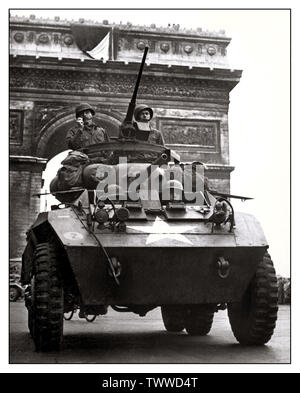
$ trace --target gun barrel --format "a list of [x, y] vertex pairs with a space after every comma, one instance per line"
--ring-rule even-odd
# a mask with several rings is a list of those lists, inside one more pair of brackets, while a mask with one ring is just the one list
[[130, 104], [129, 104], [125, 120], [125, 122], [131, 122], [132, 120], [135, 107], [136, 99], [139, 86], [143, 70], [147, 54], [148, 50], [148, 47], [145, 47], [143, 56], [139, 71], [135, 86], [133, 94], [131, 100]]

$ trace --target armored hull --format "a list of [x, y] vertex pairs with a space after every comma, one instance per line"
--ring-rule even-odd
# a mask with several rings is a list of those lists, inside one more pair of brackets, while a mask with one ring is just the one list
[[[211, 233], [211, 223], [196, 222], [186, 219], [168, 221], [158, 216], [147, 221], [128, 220], [126, 232], [113, 234], [100, 229], [94, 231], [93, 236], [89, 233], [84, 215], [77, 214], [70, 208], [62, 211], [57, 210], [49, 213], [47, 219], [66, 250], [74, 274], [77, 279], [83, 302], [87, 305], [108, 304], [174, 304], [221, 303], [225, 301], [240, 301], [248, 283], [254, 275], [259, 261], [263, 258], [267, 245], [262, 229], [253, 216], [240, 213], [236, 215], [236, 229], [231, 233], [225, 228], [216, 229]], [[114, 286], [107, 276], [107, 261], [95, 238], [99, 240], [110, 256], [116, 258], [121, 264], [120, 286]], [[222, 257], [228, 262], [225, 274], [220, 267], [219, 263]]]
[[[149, 185], [149, 174], [158, 172], [159, 183], [157, 190], [149, 189], [156, 196], [153, 201], [143, 197], [150, 194], [141, 186], [137, 188], [138, 199], [133, 201], [129, 197], [130, 182], [124, 193], [123, 178], [118, 176], [113, 194], [107, 193], [113, 184], [100, 185], [106, 179], [103, 173], [115, 168], [117, 175], [123, 171], [123, 164], [111, 165], [95, 164], [85, 167], [83, 174], [84, 183], [82, 188], [71, 189], [66, 197], [64, 193], [59, 197], [66, 203], [62, 207], [54, 205], [54, 210], [40, 214], [28, 233], [28, 243], [23, 256], [22, 283], [28, 285], [26, 300], [29, 318], [29, 328], [38, 350], [58, 349], [62, 340], [63, 314], [79, 308], [82, 316], [105, 314], [109, 305], [120, 312], [133, 312], [142, 316], [155, 307], [161, 306], [163, 322], [168, 331], [186, 330], [188, 334], [203, 335], [208, 333], [212, 324], [214, 312], [221, 308], [227, 308], [232, 329], [238, 341], [243, 344], [263, 344], [270, 340], [275, 326], [277, 311], [277, 285], [275, 271], [267, 251], [268, 245], [260, 225], [253, 215], [235, 212], [229, 200], [212, 194], [205, 188], [198, 193], [203, 197], [187, 203], [185, 194], [181, 200], [174, 199], [175, 188], [180, 182], [166, 179], [170, 169], [185, 170], [185, 166], [175, 162], [175, 164], [155, 167], [154, 171], [149, 164], [129, 164], [130, 171], [124, 175], [132, 180], [130, 172], [137, 170], [146, 174], [142, 185]], [[165, 149], [156, 147], [152, 151], [165, 158], [170, 159], [170, 152]], [[164, 193], [165, 185], [172, 186], [171, 199], [166, 200]], [[193, 168], [187, 172], [194, 182], [198, 179]], [[110, 143], [106, 149], [118, 146]], [[135, 143], [130, 149], [139, 150]]]

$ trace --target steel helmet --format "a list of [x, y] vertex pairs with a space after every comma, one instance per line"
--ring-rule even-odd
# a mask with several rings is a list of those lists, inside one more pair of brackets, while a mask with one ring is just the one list
[[81, 103], [83, 104], [78, 105], [75, 110], [76, 118], [78, 118], [80, 116], [81, 112], [85, 111], [86, 110], [90, 110], [93, 116], [95, 115], [95, 112], [93, 108], [90, 104], [86, 103]]
[[151, 120], [153, 116], [153, 112], [152, 108], [149, 107], [149, 106], [142, 104], [140, 105], [139, 105], [135, 108], [134, 115], [135, 118], [138, 122], [138, 117], [140, 112], [146, 109], [150, 112], [150, 117], [151, 115], [150, 120]]

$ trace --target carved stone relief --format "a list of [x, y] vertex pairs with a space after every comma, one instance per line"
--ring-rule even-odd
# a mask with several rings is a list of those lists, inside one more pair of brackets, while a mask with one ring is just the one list
[[67, 46], [71, 46], [73, 44], [74, 40], [73, 36], [69, 34], [65, 34], [63, 40], [64, 44]]
[[43, 33], [39, 35], [37, 39], [37, 42], [41, 44], [48, 44], [50, 40], [49, 35], [45, 33]]
[[40, 45], [47, 45], [53, 42], [56, 46], [62, 43], [67, 46], [71, 46], [74, 42], [74, 37], [70, 34], [64, 34], [62, 37], [62, 34], [58, 32], [50, 33], [38, 33], [34, 31], [28, 31], [24, 32], [20, 31], [16, 31], [12, 33], [13, 40], [17, 43], [22, 43], [25, 41], [31, 43], [35, 42], [35, 44]]
[[23, 111], [15, 110], [10, 110], [9, 115], [9, 133], [10, 143], [15, 144], [22, 144], [23, 138]]
[[187, 145], [197, 147], [200, 151], [219, 152], [219, 123], [216, 121], [210, 121], [190, 119], [170, 118], [158, 118], [158, 127], [163, 134], [166, 144], [177, 146], [182, 146]]
[[120, 52], [125, 51], [131, 50], [136, 51], [143, 51], [146, 45], [149, 47], [149, 51], [152, 52], [162, 53], [170, 55], [179, 54], [189, 56], [197, 57], [202, 56], [205, 54], [212, 56], [217, 55], [215, 54], [219, 53], [224, 56], [225, 52], [223, 48], [221, 51], [221, 47], [216, 44], [211, 44], [199, 43], [199, 41], [189, 39], [168, 40], [162, 38], [156, 37], [152, 39], [143, 36], [135, 37], [131, 35], [123, 34], [122, 33], [118, 40], [118, 48]]
[[54, 33], [53, 36], [53, 41], [55, 45], [59, 45], [61, 41], [61, 34], [58, 33]]
[[27, 33], [27, 40], [30, 44], [31, 43], [34, 41], [35, 37], [35, 32], [31, 31], [30, 31], [28, 32]]
[[207, 53], [211, 56], [215, 55], [217, 52], [217, 47], [213, 45], [209, 45], [207, 48]]
[[169, 43], [165, 42], [164, 42], [160, 44], [160, 49], [165, 53], [167, 53], [169, 51], [170, 47]]
[[193, 52], [193, 46], [191, 45], [185, 45], [184, 48], [185, 53], [189, 54]]
[[22, 43], [24, 40], [24, 34], [21, 32], [16, 32], [13, 36], [14, 40], [18, 43]]
[[[47, 91], [56, 90], [63, 92], [70, 91], [78, 93], [88, 91], [100, 94], [127, 94], [134, 89], [135, 81], [135, 76], [123, 74], [115, 75], [100, 74], [96, 75], [92, 73], [72, 72], [24, 69], [12, 69], [10, 80], [10, 88], [17, 89], [23, 88], [28, 89], [39, 89]], [[228, 95], [226, 87], [223, 87], [221, 82], [215, 83], [211, 81], [191, 80], [186, 80], [181, 78], [144, 76], [143, 83], [140, 87], [139, 94], [144, 95], [174, 97], [203, 98], [220, 99], [228, 102]]]
[[118, 40], [118, 49], [119, 51], [124, 50], [129, 50], [131, 49], [131, 45], [129, 40], [123, 37]]
[[133, 38], [129, 41], [130, 43], [130, 48], [135, 50], [138, 49], [139, 51], [143, 51], [146, 46], [149, 47], [149, 41], [146, 39], [133, 39]]
[[147, 44], [143, 41], [138, 41], [136, 45], [137, 48], [142, 51], [145, 49], [146, 45]]

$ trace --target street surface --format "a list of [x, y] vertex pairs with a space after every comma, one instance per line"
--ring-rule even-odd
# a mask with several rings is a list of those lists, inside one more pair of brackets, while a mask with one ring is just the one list
[[94, 322], [90, 323], [75, 314], [72, 320], [64, 322], [64, 338], [61, 352], [43, 353], [35, 352], [34, 345], [27, 328], [27, 311], [23, 301], [18, 301], [10, 304], [10, 355], [9, 362], [13, 364], [72, 363], [98, 363], [102, 364], [131, 363], [143, 364], [148, 363], [192, 363], [196, 364], [207, 363], [276, 363], [285, 364], [290, 362], [290, 307], [286, 305], [280, 306], [276, 330], [271, 340], [267, 345], [260, 347], [244, 347], [239, 345], [232, 334], [226, 311], [220, 311], [215, 314], [213, 326], [209, 335], [202, 337], [188, 336], [185, 332], [179, 333], [167, 333], [164, 328], [159, 307], [143, 317], [130, 313], [117, 313], [110, 308], [106, 316], [98, 316]]

